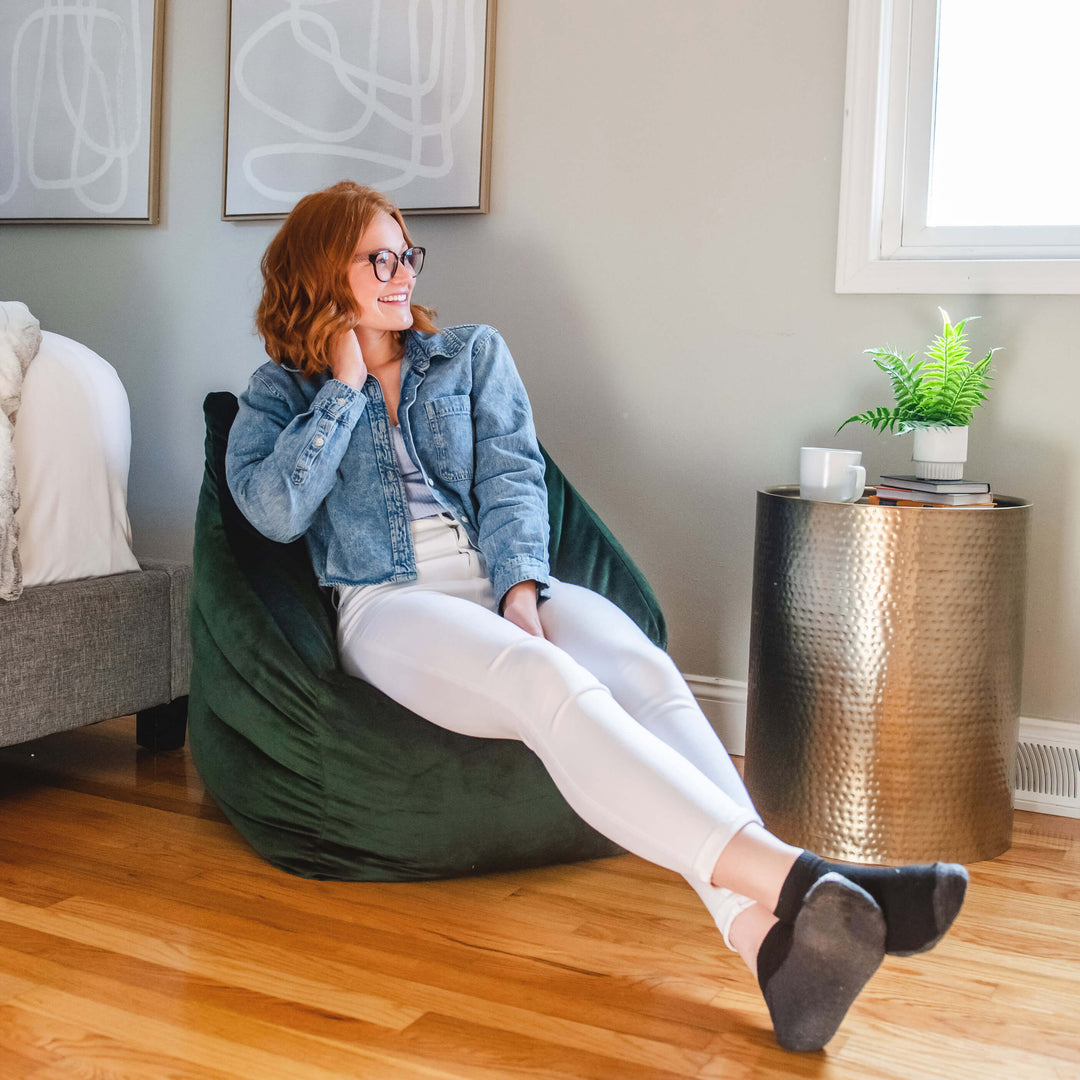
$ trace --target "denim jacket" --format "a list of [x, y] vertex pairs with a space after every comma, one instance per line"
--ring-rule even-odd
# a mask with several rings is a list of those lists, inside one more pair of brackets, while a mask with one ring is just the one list
[[[361, 392], [324, 373], [305, 381], [297, 369], [268, 361], [253, 373], [230, 433], [226, 459], [227, 482], [239, 509], [260, 532], [279, 543], [305, 536], [319, 582], [328, 586], [410, 581], [417, 577], [405, 492], [391, 442], [390, 421], [379, 382], [369, 374]], [[504, 341], [492, 326], [458, 326], [434, 333], [407, 332], [398, 417], [406, 448], [442, 507], [460, 521], [484, 557], [497, 599], [516, 583], [532, 579], [545, 586], [548, 580], [548, 514], [543, 459], [538, 449], [527, 395]]]

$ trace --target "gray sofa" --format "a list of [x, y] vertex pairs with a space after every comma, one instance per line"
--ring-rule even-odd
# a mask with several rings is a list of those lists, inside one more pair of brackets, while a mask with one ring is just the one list
[[28, 741], [45, 735], [124, 715], [137, 714], [137, 742], [151, 749], [174, 749], [184, 745], [191, 660], [188, 626], [191, 567], [184, 563], [157, 559], [140, 559], [140, 571], [26, 588], [16, 601], [0, 603], [0, 747]]

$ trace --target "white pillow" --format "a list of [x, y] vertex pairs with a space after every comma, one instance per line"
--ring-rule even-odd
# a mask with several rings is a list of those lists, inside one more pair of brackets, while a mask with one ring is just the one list
[[24, 587], [140, 569], [131, 547], [130, 525], [126, 505], [131, 439], [129, 400], [113, 366], [84, 345], [57, 334], [43, 330], [41, 347], [24, 376], [21, 402], [14, 428], [14, 457], [21, 505], [15, 516], [19, 526], [18, 544]]

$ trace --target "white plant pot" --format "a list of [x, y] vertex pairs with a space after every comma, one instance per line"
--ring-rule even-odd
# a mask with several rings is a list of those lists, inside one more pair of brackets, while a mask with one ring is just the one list
[[921, 479], [936, 480], [958, 480], [963, 478], [964, 464], [967, 460], [968, 438], [968, 426], [963, 427], [919, 428], [914, 431], [913, 458], [916, 476]]

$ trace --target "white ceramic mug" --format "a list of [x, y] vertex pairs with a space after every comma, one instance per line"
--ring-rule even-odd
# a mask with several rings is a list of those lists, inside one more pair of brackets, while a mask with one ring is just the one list
[[855, 501], [863, 495], [866, 478], [865, 468], [861, 464], [861, 451], [814, 447], [802, 447], [800, 451], [800, 494], [802, 498], [835, 503]]

